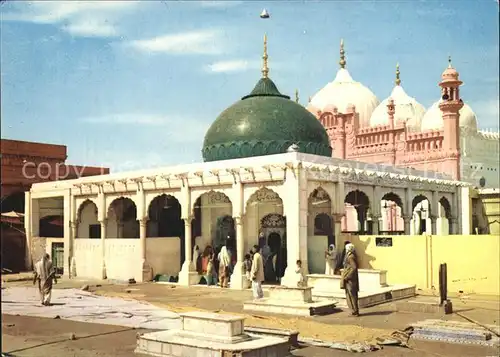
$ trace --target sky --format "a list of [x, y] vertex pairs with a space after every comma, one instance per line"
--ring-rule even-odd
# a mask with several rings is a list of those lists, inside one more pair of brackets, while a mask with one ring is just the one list
[[[263, 35], [267, 32], [270, 75], [282, 93], [292, 96], [297, 88], [301, 105], [334, 78], [338, 68], [340, 39], [344, 39], [348, 70], [353, 78], [371, 89], [380, 100], [388, 97], [394, 85], [396, 63], [400, 64], [402, 85], [407, 93], [427, 108], [440, 97], [438, 83], [450, 56], [464, 83], [460, 95], [474, 110], [481, 128], [498, 130], [499, 76], [499, 5], [497, 0], [408, 1], [132, 1], [50, 2], [6, 1], [1, 4], [1, 110], [2, 138], [60, 144], [68, 146], [68, 164], [110, 167], [114, 172], [202, 161], [201, 148], [205, 131], [223, 110], [250, 92], [260, 77]], [[258, 17], [264, 7], [272, 16], [264, 20]]]

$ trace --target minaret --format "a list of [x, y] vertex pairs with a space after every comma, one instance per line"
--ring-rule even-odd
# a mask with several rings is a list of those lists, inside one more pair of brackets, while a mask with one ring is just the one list
[[400, 78], [400, 74], [399, 63], [397, 63], [396, 66], [396, 77], [395, 84], [396, 86], [400, 86], [401, 82]]
[[451, 172], [454, 179], [460, 180], [460, 141], [459, 112], [464, 104], [460, 97], [459, 88], [463, 82], [459, 80], [459, 74], [453, 67], [451, 61], [451, 57], [448, 58], [448, 66], [443, 73], [439, 85], [441, 88], [442, 101], [440, 102], [439, 107], [442, 112], [443, 124], [443, 151], [447, 154], [446, 167], [443, 167], [441, 171], [446, 172]]
[[262, 58], [263, 60], [262, 74], [263, 78], [268, 78], [269, 71], [268, 64], [267, 43], [267, 34], [265, 34], [264, 37], [264, 50]]
[[344, 46], [344, 41], [345, 40], [341, 39], [340, 46], [340, 57], [339, 64], [341, 69], [345, 69], [346, 65], [345, 53]]

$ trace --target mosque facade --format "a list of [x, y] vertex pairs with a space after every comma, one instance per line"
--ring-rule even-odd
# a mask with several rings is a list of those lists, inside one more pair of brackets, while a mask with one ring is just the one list
[[378, 164], [386, 164], [422, 170], [449, 173], [453, 179], [468, 182], [477, 187], [488, 188], [498, 188], [500, 173], [498, 158], [499, 154], [499, 133], [479, 129], [478, 120], [473, 110], [462, 98], [460, 94], [461, 83], [457, 70], [452, 66], [451, 59], [439, 82], [440, 92], [436, 89], [437, 101], [428, 109], [406, 93], [401, 83], [399, 65], [397, 66], [395, 85], [388, 98], [380, 101], [370, 89], [352, 78], [346, 67], [346, 60], [343, 41], [341, 42], [340, 55], [340, 67], [334, 80], [316, 93], [309, 101], [307, 109], [316, 116], [326, 129], [330, 139], [334, 157]]
[[[275, 273], [283, 285], [294, 285], [296, 261], [300, 259], [308, 272], [324, 269], [323, 251], [330, 243], [335, 243], [346, 225], [358, 234], [382, 234], [384, 200], [396, 203], [402, 233], [409, 235], [418, 227], [419, 233], [442, 234], [471, 234], [470, 184], [446, 176], [439, 172], [389, 164], [379, 165], [349, 158], [345, 149], [343, 158], [335, 157], [340, 139], [332, 141], [332, 130], [325, 126], [325, 116], [318, 119], [308, 110], [280, 92], [269, 76], [267, 61], [267, 41], [265, 37], [262, 76], [252, 91], [222, 112], [207, 131], [203, 144], [203, 163], [183, 165], [34, 184], [26, 195], [25, 224], [29, 262], [36, 260], [42, 251], [50, 252], [49, 245], [55, 242], [64, 244], [64, 275], [71, 277], [145, 281], [156, 275], [177, 276], [182, 285], [196, 284], [200, 279], [193, 260], [196, 245], [203, 251], [209, 246], [216, 248], [227, 244], [236, 259], [230, 288], [242, 289], [247, 286], [243, 265], [244, 255], [255, 245], [267, 245], [279, 257]], [[442, 83], [453, 100], [441, 109], [449, 112], [449, 123], [458, 119], [461, 106], [458, 95], [458, 75], [450, 74], [449, 80]], [[60, 215], [63, 223], [63, 237], [41, 237], [41, 223], [45, 216]], [[351, 113], [340, 114], [332, 109], [331, 116], [350, 127], [351, 133], [344, 136], [350, 140], [360, 118], [355, 106], [351, 106]], [[348, 74], [343, 67], [339, 75], [344, 76]], [[439, 145], [458, 146], [456, 142], [444, 144]], [[424, 201], [426, 217], [422, 216]]]

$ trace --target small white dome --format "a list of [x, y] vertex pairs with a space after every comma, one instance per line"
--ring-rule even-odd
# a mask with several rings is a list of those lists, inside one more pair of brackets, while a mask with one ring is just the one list
[[[441, 111], [438, 105], [442, 102], [442, 98], [429, 108], [422, 119], [421, 126], [421, 131], [434, 130], [439, 130], [443, 129], [444, 125]], [[459, 124], [460, 128], [468, 129], [476, 131], [478, 126], [477, 119], [475, 114], [469, 105], [464, 103], [464, 105], [460, 111]]]
[[392, 91], [390, 97], [383, 100], [377, 108], [373, 112], [370, 119], [370, 126], [388, 125], [389, 121], [388, 110], [387, 106], [391, 98], [394, 101], [395, 111], [394, 115], [395, 123], [401, 120], [405, 122], [409, 128], [415, 129], [419, 129], [423, 118], [426, 111], [424, 106], [423, 106], [405, 92], [402, 86], [396, 85]]
[[355, 105], [355, 110], [359, 115], [359, 122], [361, 127], [369, 125], [369, 120], [372, 113], [379, 103], [379, 101], [372, 91], [360, 83], [353, 80], [349, 73], [345, 68], [341, 68], [337, 73], [336, 77], [333, 82], [328, 83], [324, 88], [319, 91], [311, 98], [310, 107], [323, 111], [328, 108], [335, 106], [340, 113], [346, 113], [349, 105]]

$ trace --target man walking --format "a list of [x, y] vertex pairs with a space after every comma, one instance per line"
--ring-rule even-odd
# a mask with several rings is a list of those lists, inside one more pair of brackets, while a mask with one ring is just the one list
[[33, 284], [34, 286], [38, 281], [38, 286], [42, 305], [46, 306], [50, 306], [51, 294], [53, 282], [57, 283], [55, 272], [52, 261], [51, 262], [49, 254], [44, 254], [41, 260], [35, 264]]
[[264, 281], [264, 272], [263, 259], [261, 253], [261, 249], [258, 245], [254, 245], [254, 249], [255, 253], [253, 257], [252, 266], [251, 268], [252, 286], [253, 295], [254, 299], [259, 299], [263, 298], [262, 282]]

